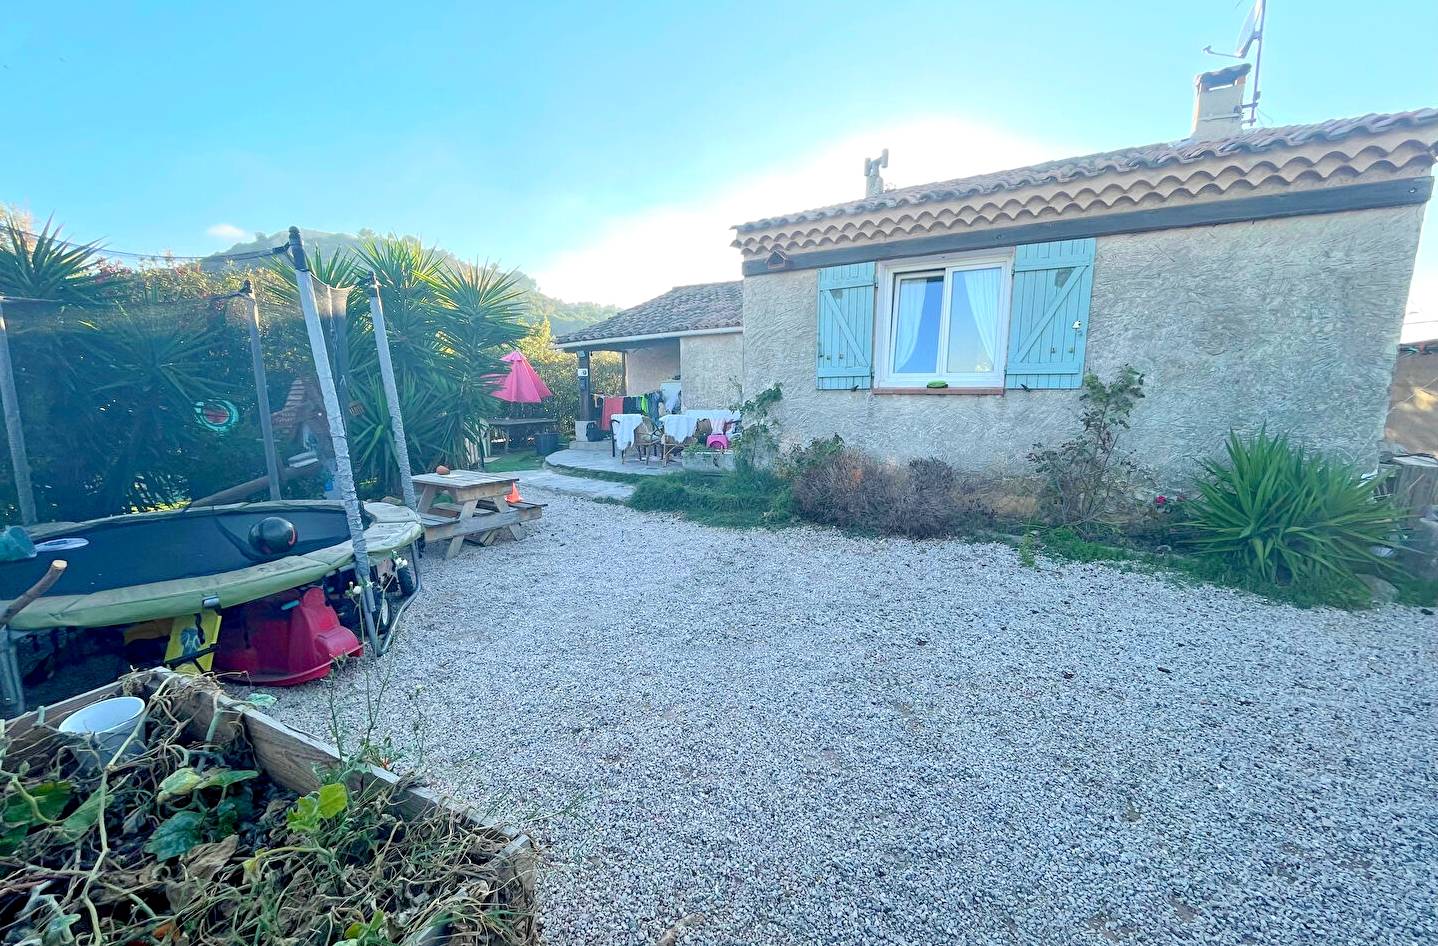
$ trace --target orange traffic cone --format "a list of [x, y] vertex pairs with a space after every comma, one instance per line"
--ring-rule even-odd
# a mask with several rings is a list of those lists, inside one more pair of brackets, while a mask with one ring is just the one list
[[512, 504], [516, 504], [523, 501], [518, 489], [517, 481], [512, 483], [510, 491], [505, 498], [507, 503]]

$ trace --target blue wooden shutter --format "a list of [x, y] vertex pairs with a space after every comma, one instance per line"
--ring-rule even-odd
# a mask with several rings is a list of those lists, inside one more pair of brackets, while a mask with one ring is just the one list
[[821, 390], [867, 389], [871, 387], [876, 273], [876, 263], [869, 262], [818, 269], [817, 388]]
[[1007, 388], [1052, 389], [1081, 387], [1090, 305], [1095, 244], [1094, 238], [1017, 246], [1015, 255], [1006, 379]]

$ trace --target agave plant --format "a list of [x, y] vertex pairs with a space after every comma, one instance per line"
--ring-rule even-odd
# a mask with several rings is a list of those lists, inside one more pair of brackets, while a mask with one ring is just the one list
[[1287, 437], [1261, 431], [1249, 441], [1231, 432], [1226, 445], [1226, 461], [1208, 461], [1197, 498], [1187, 505], [1187, 542], [1202, 555], [1216, 558], [1238, 571], [1272, 584], [1354, 582], [1358, 574], [1388, 571], [1392, 566], [1372, 550], [1393, 540], [1403, 518], [1387, 499], [1375, 495], [1376, 480], [1365, 480], [1349, 467], [1290, 443]]
[[103, 302], [114, 282], [102, 267], [98, 243], [76, 245], [62, 239], [59, 227], [48, 220], [40, 233], [30, 236], [17, 218], [7, 215], [4, 219], [5, 238], [0, 243], [0, 293], [25, 299], [45, 300], [64, 305], [85, 305]]

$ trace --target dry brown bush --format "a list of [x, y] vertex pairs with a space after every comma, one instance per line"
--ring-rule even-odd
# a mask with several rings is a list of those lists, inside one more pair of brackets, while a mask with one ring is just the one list
[[967, 533], [993, 526], [998, 516], [998, 504], [1003, 501], [1003, 490], [992, 480], [963, 476], [943, 461], [931, 458], [914, 460], [905, 465], [882, 461], [845, 447], [796, 471], [792, 486], [794, 508], [801, 516], [814, 522], [918, 538], [930, 538]]

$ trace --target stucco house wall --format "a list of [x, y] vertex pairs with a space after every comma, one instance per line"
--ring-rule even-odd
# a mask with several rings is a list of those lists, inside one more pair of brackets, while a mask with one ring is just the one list
[[737, 332], [721, 334], [686, 336], [681, 338], [680, 357], [684, 403], [686, 407], [700, 409], [722, 409], [732, 407], [739, 402], [743, 375], [743, 335]]
[[657, 390], [661, 383], [677, 376], [681, 369], [680, 347], [678, 339], [667, 339], [654, 344], [626, 350], [624, 356], [625, 382], [625, 394], [638, 395]]
[[[1085, 368], [1107, 379], [1125, 363], [1146, 373], [1145, 398], [1136, 408], [1127, 441], [1159, 475], [1176, 480], [1191, 473], [1200, 459], [1218, 452], [1230, 428], [1252, 430], [1263, 424], [1360, 463], [1373, 462], [1382, 438], [1393, 366], [1423, 212], [1418, 205], [1099, 237], [1097, 243]], [[777, 414], [785, 441], [800, 442], [837, 433], [854, 446], [895, 459], [936, 456], [971, 471], [1015, 471], [1026, 467], [1025, 455], [1036, 443], [1057, 444], [1076, 433], [1080, 391], [1006, 391], [1002, 396], [877, 395], [868, 391], [819, 391], [815, 384], [817, 269], [747, 276], [743, 288], [745, 396], [780, 382], [784, 395]]]

